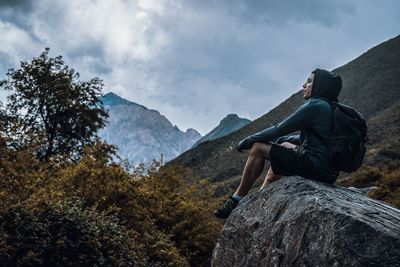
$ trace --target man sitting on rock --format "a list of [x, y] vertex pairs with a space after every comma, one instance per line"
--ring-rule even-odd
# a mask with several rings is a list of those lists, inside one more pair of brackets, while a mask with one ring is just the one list
[[[280, 123], [250, 136], [239, 142], [237, 148], [239, 152], [250, 150], [239, 187], [236, 191], [225, 203], [221, 208], [215, 211], [215, 215], [220, 218], [227, 218], [243, 197], [247, 194], [255, 180], [260, 176], [264, 168], [265, 160], [270, 161], [270, 167], [260, 190], [272, 182], [278, 180], [283, 176], [290, 176], [295, 175], [328, 183], [334, 183], [339, 172], [333, 168], [329, 160], [327, 147], [315, 136], [315, 132], [325, 139], [330, 135], [332, 124], [332, 110], [330, 102], [337, 102], [342, 85], [341, 77], [327, 70], [317, 69], [312, 72], [303, 86], [303, 98], [307, 100], [300, 108]], [[299, 130], [301, 135], [285, 136]]]

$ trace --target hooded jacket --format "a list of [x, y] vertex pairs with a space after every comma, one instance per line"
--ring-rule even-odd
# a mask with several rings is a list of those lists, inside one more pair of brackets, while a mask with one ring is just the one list
[[[275, 125], [250, 136], [239, 142], [237, 149], [240, 151], [250, 149], [253, 144], [257, 142], [264, 142], [281, 143], [285, 141], [301, 146], [302, 150], [312, 163], [314, 172], [323, 178], [334, 180], [338, 176], [338, 171], [334, 169], [330, 162], [328, 155], [328, 150], [324, 144], [312, 133], [315, 132], [325, 139], [330, 135], [332, 124], [332, 110], [330, 102], [337, 102], [340, 91], [342, 87], [342, 81], [340, 76], [326, 70], [318, 69], [311, 72], [315, 74], [310, 98], [298, 109], [283, 121]], [[298, 131], [300, 131], [300, 135], [294, 136], [285, 136]]]

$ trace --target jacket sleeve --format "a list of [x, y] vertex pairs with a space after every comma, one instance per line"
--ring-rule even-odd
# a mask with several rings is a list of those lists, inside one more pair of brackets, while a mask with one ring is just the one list
[[271, 139], [270, 142], [274, 142], [280, 144], [284, 143], [282, 142], [287, 142], [291, 143], [295, 145], [300, 145], [300, 135], [289, 135], [285, 136], [279, 137], [275, 139]]
[[261, 131], [246, 138], [239, 142], [237, 149], [239, 151], [250, 149], [253, 144], [257, 142], [267, 142], [277, 138], [294, 132], [308, 127], [313, 124], [315, 116], [318, 114], [317, 106], [311, 100], [304, 103], [301, 107], [280, 123], [268, 128]]

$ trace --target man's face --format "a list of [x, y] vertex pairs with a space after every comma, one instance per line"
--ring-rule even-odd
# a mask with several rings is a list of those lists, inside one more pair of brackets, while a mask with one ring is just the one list
[[303, 85], [303, 91], [302, 89], [303, 94], [303, 98], [305, 99], [309, 99], [311, 96], [313, 82], [314, 78], [314, 74], [310, 74], [306, 81]]

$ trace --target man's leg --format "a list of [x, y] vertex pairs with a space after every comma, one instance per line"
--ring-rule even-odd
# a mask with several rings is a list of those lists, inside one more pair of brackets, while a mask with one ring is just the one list
[[[261, 190], [267, 187], [269, 184], [282, 178], [282, 177], [283, 176], [274, 174], [272, 168], [270, 167], [268, 171], [264, 181], [260, 189]], [[290, 149], [293, 149], [297, 146], [293, 144], [288, 142], [284, 142], [281, 144], [280, 145]]]
[[265, 164], [265, 160], [269, 160], [269, 155], [271, 147], [271, 144], [259, 143], [255, 143], [252, 147], [246, 163], [240, 184], [234, 195], [229, 198], [224, 204], [221, 208], [215, 211], [215, 215], [220, 218], [227, 218], [235, 207], [237, 206], [241, 198], [247, 194], [254, 182], [262, 172]]
[[270, 167], [265, 178], [263, 183], [259, 190], [261, 190], [267, 187], [269, 184], [282, 178], [282, 177], [283, 176], [274, 174], [272, 168]]
[[252, 147], [246, 163], [240, 184], [238, 188], [234, 194], [242, 197], [246, 195], [250, 189], [254, 182], [261, 174], [264, 168], [265, 160], [269, 160], [269, 155], [271, 147], [271, 144], [259, 143], [255, 143]]

